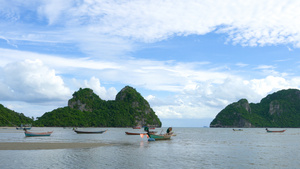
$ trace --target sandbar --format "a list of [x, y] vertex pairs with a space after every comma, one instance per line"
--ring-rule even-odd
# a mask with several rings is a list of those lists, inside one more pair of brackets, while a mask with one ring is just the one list
[[68, 149], [87, 148], [91, 148], [110, 145], [112, 144], [100, 143], [45, 143], [37, 142], [39, 143], [33, 142], [1, 142], [0, 145], [0, 150], [34, 150], [53, 149]]

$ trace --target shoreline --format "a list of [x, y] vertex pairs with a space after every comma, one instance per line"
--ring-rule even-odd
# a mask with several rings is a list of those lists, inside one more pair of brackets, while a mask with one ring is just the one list
[[111, 145], [113, 144], [101, 143], [50, 143], [32, 142], [1, 142], [0, 145], [0, 150], [40, 150], [67, 149], [87, 148], [92, 148]]

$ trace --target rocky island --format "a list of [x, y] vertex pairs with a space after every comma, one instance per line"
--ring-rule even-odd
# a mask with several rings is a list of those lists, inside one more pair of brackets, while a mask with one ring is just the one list
[[56, 109], [50, 112], [45, 113], [34, 122], [33, 119], [26, 117], [21, 113], [14, 112], [2, 106], [0, 110], [3, 117], [9, 118], [6, 120], [0, 120], [2, 126], [12, 126], [12, 124], [31, 123], [35, 126], [48, 127], [68, 127], [72, 126], [81, 127], [123, 127], [142, 126], [161, 127], [161, 122], [146, 100], [133, 88], [129, 86], [125, 86], [116, 96], [116, 99], [107, 101], [103, 100], [92, 91], [94, 90], [87, 88], [74, 92], [73, 97], [68, 102], [68, 106]]
[[222, 111], [218, 113], [214, 120], [211, 122], [210, 127], [221, 127], [225, 128], [242, 127], [248, 128], [255, 127], [276, 127], [280, 128], [285, 127], [291, 127], [295, 128], [300, 127], [300, 91], [297, 89], [288, 89], [286, 90], [282, 90], [269, 95], [262, 99], [260, 103], [255, 104], [253, 103], [248, 103], [247, 99], [242, 99], [225, 107]]

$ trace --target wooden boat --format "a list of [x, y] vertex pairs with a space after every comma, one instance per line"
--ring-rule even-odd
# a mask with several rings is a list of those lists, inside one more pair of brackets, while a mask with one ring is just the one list
[[74, 129], [74, 131], [78, 134], [101, 134], [106, 132], [108, 130], [98, 131], [82, 131]]
[[266, 128], [267, 133], [268, 132], [272, 132], [281, 133], [286, 131], [287, 130], [283, 130], [273, 131], [269, 130]]
[[[140, 134], [144, 135], [147, 135], [147, 133], [143, 133], [131, 132], [125, 132], [126, 135], [142, 135]], [[157, 131], [151, 131], [148, 133], [153, 134], [157, 133]]]
[[147, 135], [147, 133], [137, 133], [129, 132], [125, 132], [126, 135]]
[[139, 126], [135, 126], [131, 128], [135, 129], [141, 129], [141, 127]]
[[158, 134], [160, 135], [154, 134], [150, 134], [150, 137], [155, 139], [156, 140], [169, 140], [170, 139], [172, 135], [168, 134]]
[[243, 129], [233, 129], [233, 131], [243, 131]]
[[53, 132], [54, 131], [44, 132], [30, 132], [25, 130], [25, 132], [24, 132], [26, 137], [42, 136], [50, 136]]

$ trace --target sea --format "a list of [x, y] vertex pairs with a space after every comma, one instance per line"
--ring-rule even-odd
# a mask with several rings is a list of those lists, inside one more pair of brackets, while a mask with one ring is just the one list
[[[33, 127], [32, 131], [38, 130], [50, 131], [54, 131], [52, 135], [48, 137], [25, 137], [24, 132], [9, 128], [0, 128], [0, 144], [4, 142], [20, 142], [20, 144], [25, 142], [62, 143], [107, 143], [108, 145], [98, 147], [88, 148], [33, 150], [0, 150], [0, 169], [7, 169], [98, 169], [102, 168], [125, 169], [150, 169], [154, 168], [167, 169], [236, 169], [292, 169], [300, 167], [300, 128], [289, 128], [283, 133], [267, 133], [265, 128], [244, 128], [243, 131], [233, 131], [232, 128], [187, 128], [173, 127], [174, 135], [170, 140], [150, 141], [145, 137], [138, 135], [126, 135], [125, 132], [142, 132], [142, 129], [120, 128], [91, 128], [91, 130], [107, 130], [107, 132], [100, 134], [77, 134], [70, 128], [37, 128]], [[159, 133], [165, 133], [167, 128], [162, 128], [154, 129]], [[283, 130], [281, 129], [274, 129], [270, 128], [270, 130]]]

